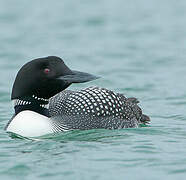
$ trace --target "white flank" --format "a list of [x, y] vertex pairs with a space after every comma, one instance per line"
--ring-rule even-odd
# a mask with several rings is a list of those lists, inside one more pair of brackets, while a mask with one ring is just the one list
[[17, 134], [26, 137], [35, 137], [42, 136], [48, 134], [53, 133], [52, 129], [52, 125], [51, 121], [48, 117], [44, 116], [32, 111], [26, 110], [19, 113], [19, 114], [15, 116], [8, 126], [6, 130], [8, 132], [16, 133]]

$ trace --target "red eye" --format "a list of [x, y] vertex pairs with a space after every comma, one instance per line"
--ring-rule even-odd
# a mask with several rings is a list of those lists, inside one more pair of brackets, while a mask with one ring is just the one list
[[51, 69], [45, 68], [44, 71], [45, 74], [49, 74], [50, 70]]

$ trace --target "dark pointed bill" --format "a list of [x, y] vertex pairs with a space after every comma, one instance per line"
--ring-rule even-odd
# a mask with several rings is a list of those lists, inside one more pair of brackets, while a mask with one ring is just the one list
[[74, 73], [70, 75], [65, 75], [58, 78], [58, 79], [69, 82], [70, 83], [82, 83], [94, 80], [100, 78], [100, 77], [87, 73], [78, 71], [71, 71]]

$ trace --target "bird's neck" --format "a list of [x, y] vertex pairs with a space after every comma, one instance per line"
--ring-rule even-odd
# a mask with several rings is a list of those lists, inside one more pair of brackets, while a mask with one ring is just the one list
[[28, 97], [24, 97], [17, 99], [13, 100], [14, 107], [15, 111], [15, 115], [16, 115], [22, 111], [28, 110], [33, 111], [40, 114], [45, 116], [50, 117], [48, 107], [49, 100], [48, 99], [38, 98], [39, 97], [32, 95], [34, 96]]

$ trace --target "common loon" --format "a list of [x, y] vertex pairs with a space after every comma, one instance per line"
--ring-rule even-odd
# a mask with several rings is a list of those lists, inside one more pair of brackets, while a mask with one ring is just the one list
[[94, 87], [89, 87], [78, 91], [64, 90], [73, 83], [83, 83], [97, 79], [99, 77], [86, 73], [72, 70], [67, 67], [61, 58], [54, 56], [47, 57], [35, 59], [25, 64], [19, 71], [16, 77], [12, 90], [11, 99], [14, 105], [15, 113], [11, 119], [6, 125], [5, 130], [25, 137], [35, 137], [53, 133], [77, 129], [83, 130], [99, 128], [111, 129], [130, 128], [135, 128], [139, 126], [139, 124], [145, 124], [149, 122], [150, 118], [142, 113], [142, 109], [137, 105], [138, 101], [136, 98], [127, 98], [123, 95], [104, 88]]

